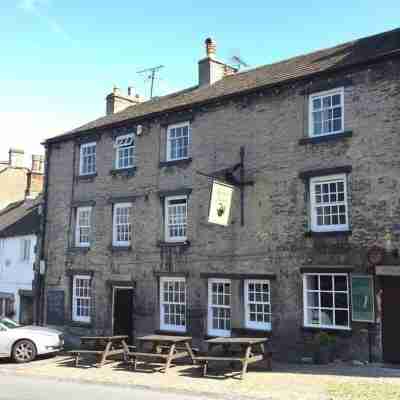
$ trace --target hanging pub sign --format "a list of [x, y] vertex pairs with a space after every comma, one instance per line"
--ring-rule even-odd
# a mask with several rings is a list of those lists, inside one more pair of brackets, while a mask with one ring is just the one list
[[362, 322], [375, 322], [374, 307], [374, 294], [373, 277], [370, 275], [351, 275], [352, 301], [352, 320]]
[[229, 217], [230, 217], [234, 188], [230, 185], [214, 180], [212, 186], [210, 202], [208, 222], [220, 225], [227, 226], [229, 222]]

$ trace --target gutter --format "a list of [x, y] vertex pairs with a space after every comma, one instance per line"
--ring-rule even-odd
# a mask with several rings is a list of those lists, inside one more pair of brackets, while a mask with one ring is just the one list
[[57, 143], [61, 142], [100, 130], [105, 130], [114, 127], [122, 126], [128, 123], [136, 123], [157, 117], [164, 114], [180, 111], [184, 111], [196, 107], [203, 106], [226, 100], [240, 96], [244, 96], [250, 94], [263, 90], [270, 89], [286, 85], [291, 83], [305, 81], [311, 78], [317, 78], [331, 73], [362, 66], [367, 66], [378, 63], [387, 59], [400, 57], [400, 48], [379, 56], [355, 63], [334, 67], [321, 71], [311, 73], [297, 77], [290, 78], [269, 84], [258, 86], [248, 89], [210, 98], [200, 101], [146, 114], [116, 122], [112, 122], [97, 127], [65, 134], [45, 140], [42, 144], [45, 146], [51, 143]]

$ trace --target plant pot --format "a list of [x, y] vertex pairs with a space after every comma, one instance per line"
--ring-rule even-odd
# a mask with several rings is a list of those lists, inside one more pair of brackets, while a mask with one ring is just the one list
[[315, 363], [320, 364], [327, 364], [331, 361], [331, 357], [332, 351], [331, 346], [326, 345], [324, 346], [320, 346], [316, 351], [314, 355], [315, 361]]

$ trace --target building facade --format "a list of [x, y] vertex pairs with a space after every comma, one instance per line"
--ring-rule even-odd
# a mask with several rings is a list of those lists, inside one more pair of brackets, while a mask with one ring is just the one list
[[[400, 109], [400, 29], [241, 73], [217, 60], [215, 41], [206, 40], [206, 57], [199, 62], [199, 86], [171, 95], [133, 104], [131, 100], [114, 114], [107, 105], [108, 115], [66, 134], [47, 140], [46, 219], [42, 258], [46, 263], [46, 293], [44, 320], [78, 335], [91, 333], [104, 334], [128, 332], [131, 336], [156, 331], [191, 334], [201, 344], [204, 337], [240, 334], [269, 335], [275, 357], [296, 360], [308, 354], [314, 334], [326, 330], [336, 337], [336, 357], [400, 361], [400, 353], [391, 337], [397, 328], [393, 311], [400, 303], [394, 293], [400, 290], [398, 249], [399, 243]], [[228, 226], [208, 223], [212, 176], [235, 187]], [[382, 321], [382, 307], [387, 311]]]
[[35, 252], [40, 226], [40, 210], [41, 198], [34, 200], [28, 199], [19, 203], [15, 203], [4, 211], [0, 213], [0, 316], [6, 316], [12, 318], [19, 323], [28, 325], [33, 323], [33, 285], [34, 274]]

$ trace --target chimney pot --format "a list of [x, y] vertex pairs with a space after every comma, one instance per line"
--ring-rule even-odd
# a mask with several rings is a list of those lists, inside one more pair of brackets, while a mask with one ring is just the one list
[[215, 56], [216, 54], [216, 41], [209, 37], [205, 40], [206, 50], [206, 55], [211, 58]]
[[122, 94], [120, 89], [114, 85], [112, 93], [108, 94], [106, 98], [106, 115], [110, 115], [118, 112], [123, 110], [128, 107], [139, 103], [142, 101], [138, 95], [134, 96], [132, 91], [133, 87], [128, 87], [128, 94]]

